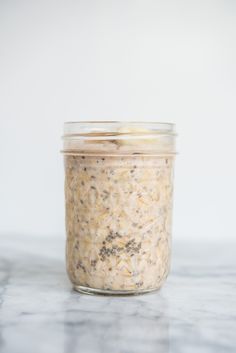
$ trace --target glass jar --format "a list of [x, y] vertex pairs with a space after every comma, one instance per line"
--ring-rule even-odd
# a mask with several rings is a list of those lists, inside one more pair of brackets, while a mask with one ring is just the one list
[[66, 255], [67, 271], [74, 288], [81, 292], [107, 294], [137, 294], [152, 291], [160, 288], [168, 275], [170, 263], [171, 229], [173, 182], [173, 168], [175, 153], [175, 133], [174, 125], [167, 123], [125, 122], [110, 121], [112, 122], [96, 121], [92, 122], [69, 122], [64, 124], [64, 144], [66, 221], [67, 240], [66, 247]]

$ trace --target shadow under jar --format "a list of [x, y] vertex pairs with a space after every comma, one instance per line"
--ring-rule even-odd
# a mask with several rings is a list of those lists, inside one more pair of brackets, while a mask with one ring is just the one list
[[155, 290], [160, 288], [168, 275], [170, 264], [171, 228], [173, 181], [173, 168], [175, 153], [175, 136], [174, 125], [169, 123], [121, 122], [69, 122], [64, 124], [64, 143], [66, 222], [67, 239], [66, 248], [66, 255], [67, 271], [74, 288], [81, 292], [107, 294], [138, 294]]

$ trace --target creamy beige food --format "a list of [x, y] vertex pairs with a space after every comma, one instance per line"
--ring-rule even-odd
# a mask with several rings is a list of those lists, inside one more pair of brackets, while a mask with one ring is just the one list
[[65, 154], [65, 175], [66, 216], [67, 238], [67, 270], [72, 283], [77, 286], [110, 291], [132, 292], [146, 291], [159, 288], [169, 272], [172, 199], [173, 156], [132, 154], [128, 155], [88, 155], [84, 149], [81, 154]]

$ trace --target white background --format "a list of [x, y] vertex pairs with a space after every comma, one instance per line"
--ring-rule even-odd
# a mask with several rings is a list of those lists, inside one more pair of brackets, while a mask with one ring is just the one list
[[80, 120], [139, 120], [168, 121], [176, 123], [179, 136], [175, 178], [174, 238], [228, 239], [235, 236], [236, 170], [235, 166], [236, 138], [236, 0], [139, 0], [27, 1], [0, 0], [0, 7], [0, 232], [41, 236], [64, 236], [63, 162], [60, 153], [63, 121]]

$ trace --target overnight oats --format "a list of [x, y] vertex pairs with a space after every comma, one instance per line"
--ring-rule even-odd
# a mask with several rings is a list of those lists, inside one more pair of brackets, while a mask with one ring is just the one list
[[66, 220], [67, 241], [66, 248], [66, 258], [68, 275], [76, 290], [89, 293], [116, 294], [135, 294], [151, 291], [160, 288], [168, 275], [170, 264], [171, 236], [172, 199], [173, 189], [173, 166], [175, 154], [175, 136], [173, 124], [159, 123], [86, 122], [85, 122], [65, 123], [64, 143]]

